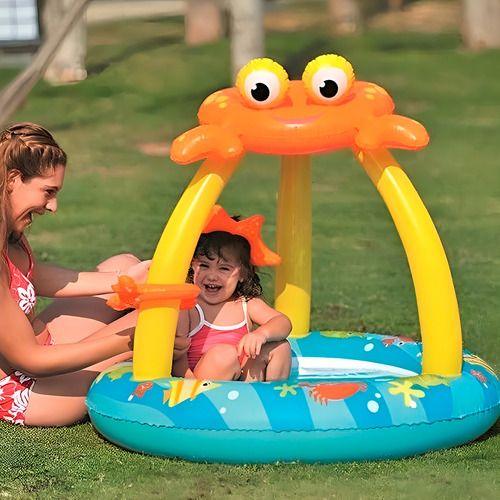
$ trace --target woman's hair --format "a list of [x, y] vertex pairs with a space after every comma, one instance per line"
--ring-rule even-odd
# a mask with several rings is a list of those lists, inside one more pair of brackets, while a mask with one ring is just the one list
[[[241, 297], [247, 300], [262, 296], [263, 292], [259, 277], [255, 266], [250, 263], [250, 245], [246, 239], [237, 235], [222, 231], [216, 231], [201, 235], [194, 254], [194, 259], [203, 256], [211, 259], [226, 258], [230, 256], [237, 259], [241, 267], [242, 276], [243, 280], [237, 285], [234, 295], [237, 298]], [[193, 271], [191, 268], [188, 274], [188, 282], [193, 282]]]
[[61, 149], [52, 136], [46, 129], [36, 124], [26, 122], [14, 124], [0, 133], [0, 250], [4, 249], [7, 240], [6, 214], [8, 199], [7, 187], [9, 171], [18, 170], [22, 180], [26, 181], [33, 177], [40, 176], [58, 165], [66, 166], [67, 158], [65, 152]]

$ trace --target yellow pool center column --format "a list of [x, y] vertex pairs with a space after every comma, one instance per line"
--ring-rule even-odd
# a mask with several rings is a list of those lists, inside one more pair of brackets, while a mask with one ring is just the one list
[[422, 373], [450, 376], [460, 375], [462, 365], [462, 336], [458, 304], [449, 266], [444, 249], [436, 229], [421, 199], [404, 171], [387, 150], [365, 151], [354, 150], [355, 155], [380, 193], [393, 219], [406, 253], [414, 285], [418, 309], [423, 348], [422, 361]]
[[[184, 284], [199, 237], [220, 194], [236, 169], [240, 159], [224, 162], [220, 160], [208, 159], [201, 166], [181, 197], [170, 218], [163, 232], [154, 254], [147, 282], [151, 284]], [[133, 375], [135, 380], [150, 380], [167, 377], [171, 375], [174, 342], [179, 310], [180, 299], [164, 306], [140, 309], [134, 340]]]
[[278, 198], [277, 221], [277, 253], [282, 257], [282, 264], [276, 268], [275, 293], [275, 308], [288, 316], [292, 324], [291, 337], [300, 337], [308, 334], [310, 327], [311, 288], [311, 241], [312, 237], [311, 176], [311, 159], [309, 155], [282, 156], [281, 174]]

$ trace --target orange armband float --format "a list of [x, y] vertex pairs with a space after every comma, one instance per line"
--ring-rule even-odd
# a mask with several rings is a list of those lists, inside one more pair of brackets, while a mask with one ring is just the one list
[[193, 307], [200, 292], [199, 286], [191, 284], [137, 284], [130, 276], [120, 276], [117, 284], [111, 286], [115, 293], [107, 302], [108, 306], [119, 311], [131, 308], [138, 309], [166, 306], [175, 301], [180, 299], [180, 309], [189, 309]]

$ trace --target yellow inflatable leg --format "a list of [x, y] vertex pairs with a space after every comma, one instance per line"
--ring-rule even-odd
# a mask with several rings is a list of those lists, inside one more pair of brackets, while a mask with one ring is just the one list
[[385, 150], [376, 151], [355, 151], [355, 155], [380, 193], [390, 212], [403, 244], [408, 260], [415, 289], [423, 347], [423, 374], [436, 374], [450, 376], [461, 374], [462, 361], [462, 338], [459, 311], [451, 274], [445, 252], [435, 227], [421, 199], [403, 170], [389, 152]]
[[[238, 165], [239, 159], [224, 163], [208, 160], [203, 163], [180, 199], [163, 232], [154, 254], [147, 282], [154, 284], [177, 284], [184, 283], [197, 242], [210, 213], [220, 194]], [[135, 380], [149, 380], [171, 376], [173, 348], [178, 317], [179, 301], [174, 301], [171, 307], [158, 307], [140, 310], [134, 341], [133, 374]]]
[[282, 264], [276, 269], [275, 308], [288, 316], [293, 324], [291, 337], [300, 337], [308, 334], [310, 326], [311, 278], [311, 239], [312, 229], [311, 216], [311, 165], [310, 156], [283, 156], [282, 161], [281, 176], [278, 200], [277, 223], [277, 253], [282, 257]]

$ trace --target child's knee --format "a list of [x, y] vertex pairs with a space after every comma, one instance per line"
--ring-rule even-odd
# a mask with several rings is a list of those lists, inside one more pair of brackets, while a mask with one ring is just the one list
[[210, 357], [210, 361], [218, 366], [223, 367], [232, 367], [237, 364], [239, 367], [238, 355], [236, 347], [228, 344], [221, 344], [213, 346], [206, 354]]
[[232, 380], [237, 379], [240, 375], [241, 371], [236, 348], [230, 345], [221, 344], [212, 347], [205, 353], [194, 369], [194, 374], [197, 379], [211, 379]]
[[287, 340], [283, 340], [281, 341], [273, 342], [270, 346], [270, 350], [269, 354], [270, 358], [279, 356], [285, 358], [291, 358], [291, 346]]
[[123, 273], [127, 271], [130, 267], [141, 262], [135, 255], [129, 253], [125, 253], [110, 257], [102, 262], [98, 264], [96, 269], [101, 272], [118, 272]]

